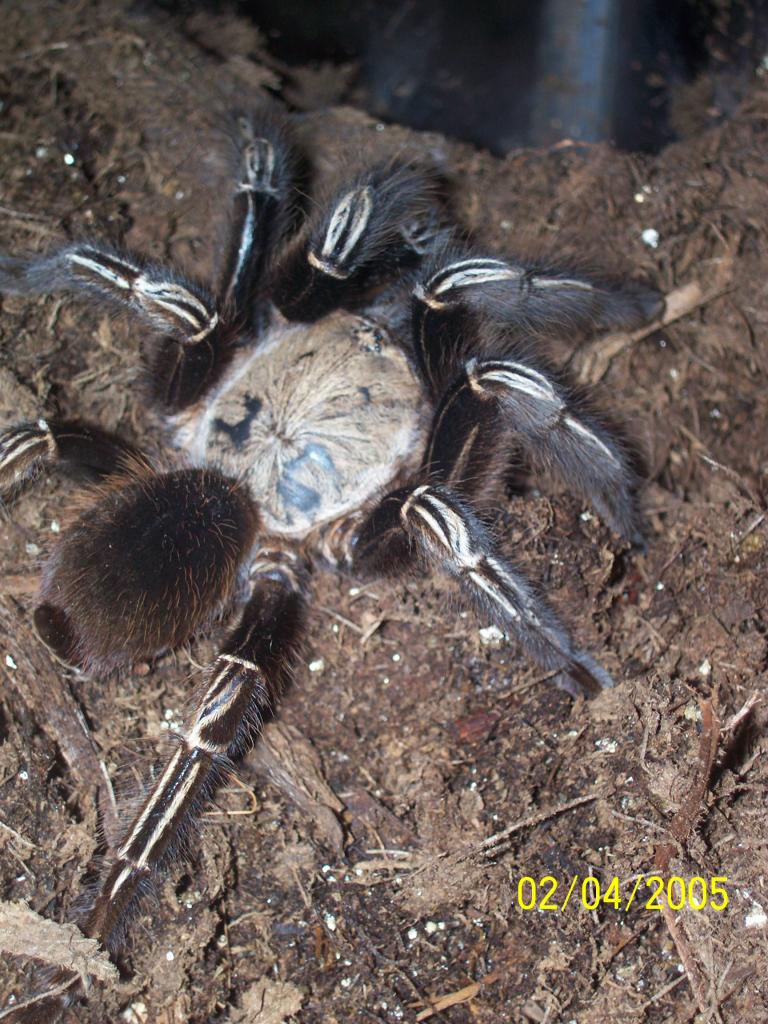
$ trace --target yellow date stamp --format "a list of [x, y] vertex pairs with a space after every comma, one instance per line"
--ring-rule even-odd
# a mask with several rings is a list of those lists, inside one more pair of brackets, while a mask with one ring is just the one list
[[694, 876], [688, 879], [678, 876], [663, 877], [656, 874], [644, 874], [624, 882], [616, 876], [602, 880], [593, 875], [578, 876], [563, 880], [547, 874], [538, 878], [523, 876], [518, 879], [515, 903], [521, 911], [564, 912], [570, 907], [593, 911], [605, 908], [626, 912], [634, 906], [638, 909], [662, 911], [668, 908], [676, 912], [686, 908], [696, 911], [710, 910], [721, 912], [728, 908], [727, 876]]

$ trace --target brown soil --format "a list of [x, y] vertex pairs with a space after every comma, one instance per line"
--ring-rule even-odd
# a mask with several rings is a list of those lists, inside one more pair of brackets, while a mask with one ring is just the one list
[[[120, 985], [96, 983], [89, 1002], [69, 1015], [81, 1022], [451, 1022], [755, 1022], [768, 1020], [766, 721], [768, 407], [765, 388], [768, 315], [768, 90], [759, 79], [734, 116], [650, 159], [572, 144], [495, 159], [449, 140], [376, 124], [357, 110], [334, 107], [335, 77], [322, 69], [290, 72], [268, 61], [255, 29], [228, 16], [170, 20], [91, 2], [53, 5], [6, 0], [0, 46], [0, 251], [41, 250], [65, 237], [111, 237], [205, 276], [214, 264], [225, 177], [220, 112], [271, 87], [306, 111], [302, 131], [323, 175], [351, 154], [407, 152], [428, 157], [450, 176], [460, 219], [487, 244], [502, 251], [581, 252], [596, 266], [652, 280], [668, 293], [688, 284], [688, 312], [666, 328], [614, 343], [553, 342], [553, 351], [629, 426], [647, 458], [648, 555], [632, 555], [572, 497], [547, 490], [512, 496], [499, 515], [506, 549], [543, 583], [579, 638], [622, 682], [589, 705], [554, 690], [513, 646], [486, 647], [476, 619], [453, 602], [451, 587], [434, 581], [372, 583], [319, 574], [305, 659], [268, 746], [218, 795], [186, 860], [174, 868], [135, 927]], [[35, 484], [2, 521], [0, 762], [0, 858], [4, 899], [23, 900], [51, 921], [72, 920], [93, 875], [99, 825], [114, 839], [114, 818], [100, 761], [123, 808], [139, 795], [142, 775], [180, 715], [215, 638], [121, 677], [83, 678], [54, 665], [29, 630], [35, 578], [74, 486], [52, 477]], [[79, 299], [2, 299], [0, 389], [3, 424], [45, 413], [80, 415], [142, 442], [151, 434], [136, 388], [140, 333]], [[620, 878], [625, 900], [640, 872], [728, 878], [729, 908], [667, 915], [635, 906], [525, 913], [516, 904], [520, 876], [581, 877]], [[8, 957], [2, 967], [1, 1007], [35, 990], [30, 960]], [[477, 850], [483, 839], [523, 822], [487, 856]], [[754, 693], [763, 699], [739, 726], [725, 726]], [[642, 240], [649, 227], [660, 233], [657, 249]]]

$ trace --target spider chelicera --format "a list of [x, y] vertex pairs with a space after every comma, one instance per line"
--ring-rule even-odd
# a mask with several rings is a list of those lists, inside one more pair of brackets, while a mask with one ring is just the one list
[[[550, 605], [501, 551], [484, 520], [503, 495], [512, 454], [522, 449], [534, 464], [589, 499], [610, 527], [634, 545], [642, 542], [631, 459], [617, 435], [548, 368], [531, 339], [568, 324], [576, 330], [637, 327], [659, 315], [664, 303], [655, 291], [638, 283], [619, 288], [582, 275], [487, 255], [455, 240], [429, 171], [396, 161], [359, 170], [321, 203], [303, 226], [292, 232], [297, 159], [289, 123], [274, 112], [237, 117], [237, 170], [233, 176], [231, 232], [215, 291], [131, 253], [96, 244], [73, 243], [40, 258], [0, 258], [0, 290], [24, 295], [72, 288], [130, 311], [155, 332], [146, 356], [148, 398], [165, 423], [165, 448], [158, 458], [91, 426], [43, 418], [0, 434], [0, 494], [7, 496], [42, 469], [85, 468], [98, 478], [45, 562], [34, 622], [43, 641], [63, 660], [91, 672], [117, 669], [177, 647], [226, 612], [239, 618], [205, 675], [194, 710], [174, 750], [110, 861], [83, 929], [115, 954], [152, 875], [162, 867], [227, 767], [255, 738], [291, 673], [301, 641], [312, 566], [324, 563], [358, 574], [399, 573], [418, 567], [447, 572], [482, 616], [510, 635], [569, 692], [592, 694], [613, 683], [593, 657], [576, 647]], [[79, 993], [74, 978], [64, 994], [32, 1005], [25, 1020], [48, 1021]]]

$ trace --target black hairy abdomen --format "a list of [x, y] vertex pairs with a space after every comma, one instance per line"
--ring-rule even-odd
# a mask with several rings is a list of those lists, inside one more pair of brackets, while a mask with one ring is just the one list
[[216, 471], [201, 469], [147, 475], [103, 489], [102, 498], [63, 534], [46, 570], [36, 620], [41, 635], [65, 660], [105, 668], [152, 656], [165, 649], [177, 647], [209, 619], [230, 593], [238, 566], [253, 540], [257, 519], [251, 504], [235, 483]]

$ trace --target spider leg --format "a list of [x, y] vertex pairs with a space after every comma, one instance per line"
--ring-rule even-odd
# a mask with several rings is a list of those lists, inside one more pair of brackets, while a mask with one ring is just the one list
[[[169, 757], [116, 853], [83, 930], [98, 941], [113, 955], [123, 947], [129, 923], [151, 887], [152, 880], [178, 852], [202, 807], [237, 758], [258, 738], [261, 727], [289, 680], [303, 629], [305, 613], [305, 574], [287, 553], [265, 551], [251, 567], [250, 596], [238, 624], [207, 671], [186, 728], [174, 753]], [[66, 993], [31, 1007], [29, 1016], [18, 1018], [28, 1024], [51, 1024], [64, 1008], [83, 994], [77, 978], [70, 976], [71, 983]], [[60, 971], [53, 982], [64, 983], [68, 978]]]
[[389, 163], [374, 166], [347, 183], [322, 207], [303, 232], [289, 245], [276, 264], [272, 284], [272, 300], [289, 320], [313, 322], [336, 308], [356, 303], [383, 275], [406, 263], [418, 261], [439, 229], [433, 199], [433, 184], [425, 172], [409, 166]]
[[545, 668], [557, 673], [557, 684], [570, 693], [592, 695], [614, 684], [611, 678], [590, 655], [577, 649], [554, 611], [517, 568], [505, 558], [476, 514], [465, 501], [447, 487], [423, 484], [404, 487], [385, 496], [353, 534], [349, 549], [349, 558], [354, 568], [380, 572], [404, 568], [418, 555], [429, 567], [440, 568], [457, 580], [462, 590], [482, 615], [488, 616], [501, 628], [514, 634], [531, 657]]
[[130, 312], [162, 336], [149, 348], [147, 356], [149, 385], [152, 399], [167, 412], [175, 412], [193, 403], [213, 382], [226, 364], [234, 334], [232, 324], [224, 320], [216, 302], [204, 287], [167, 268], [151, 263], [136, 255], [106, 246], [80, 243], [67, 246], [44, 256], [25, 259], [0, 256], [0, 293], [39, 294], [65, 290], [84, 292], [106, 300], [116, 307]]
[[141, 461], [143, 457], [140, 451], [132, 445], [99, 429], [79, 423], [40, 419], [33, 423], [24, 423], [0, 433], [0, 501], [11, 495], [39, 472], [60, 466], [68, 471], [82, 471], [93, 477], [102, 478], [125, 469], [128, 463]]
[[252, 744], [288, 680], [303, 627], [305, 604], [303, 580], [289, 564], [262, 558], [253, 571], [251, 595], [239, 623], [208, 670], [194, 710], [178, 749], [168, 760], [153, 789], [129, 829], [102, 886], [101, 892], [89, 917], [86, 931], [113, 953], [121, 946], [128, 920], [146, 888], [146, 882], [169, 859], [199, 808], [216, 786], [223, 772], [231, 768], [231, 761]]
[[423, 377], [437, 397], [457, 373], [466, 358], [476, 353], [483, 321], [496, 321], [518, 336], [568, 330], [632, 329], [656, 318], [663, 311], [664, 299], [653, 289], [633, 282], [620, 289], [577, 275], [498, 258], [474, 255], [449, 246], [429, 259], [413, 293], [413, 334], [417, 361]]
[[236, 120], [237, 174], [230, 218], [229, 237], [218, 290], [220, 304], [234, 321], [258, 332], [265, 314], [264, 277], [269, 256], [286, 231], [290, 201], [297, 168], [295, 149], [285, 120], [270, 112], [261, 111], [253, 114], [240, 114]]
[[515, 358], [482, 359], [470, 358], [445, 393], [436, 413], [424, 463], [433, 480], [438, 480], [476, 501], [485, 493], [493, 494], [508, 465], [508, 449], [498, 441], [506, 434], [518, 439], [539, 471], [557, 474], [569, 488], [590, 501], [609, 526], [636, 546], [644, 545], [634, 494], [637, 480], [627, 453], [611, 431], [594, 416], [578, 408], [565, 387], [556, 382], [553, 376], [526, 356]]

